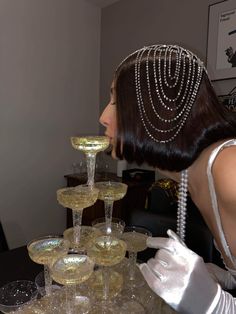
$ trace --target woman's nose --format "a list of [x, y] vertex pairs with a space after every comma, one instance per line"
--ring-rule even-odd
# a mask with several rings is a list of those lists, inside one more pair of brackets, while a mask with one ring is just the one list
[[102, 113], [99, 119], [99, 121], [103, 126], [107, 127], [109, 123], [108, 114], [108, 106], [106, 106], [106, 107]]

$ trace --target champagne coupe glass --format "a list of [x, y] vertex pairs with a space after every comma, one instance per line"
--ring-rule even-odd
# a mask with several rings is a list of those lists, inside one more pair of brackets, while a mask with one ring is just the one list
[[[122, 240], [116, 238], [110, 235], [104, 235], [95, 239], [92, 244], [87, 250], [87, 254], [97, 265], [101, 266], [101, 269], [96, 271], [96, 277], [90, 278], [93, 279], [90, 283], [91, 287], [96, 295], [96, 289], [101, 290], [99, 286], [101, 282], [98, 278], [102, 278], [103, 290], [102, 299], [95, 305], [97, 313], [110, 313], [111, 309], [115, 314], [119, 309], [115, 303], [109, 300], [110, 296], [110, 289], [113, 285], [113, 289], [117, 287], [118, 282], [122, 276], [117, 273], [112, 274], [109, 270], [110, 266], [116, 265], [121, 262], [125, 255], [126, 251], [126, 243]], [[112, 276], [113, 274], [113, 283], [112, 280]], [[123, 282], [122, 278], [122, 282], [120, 286], [121, 286]], [[98, 279], [100, 282], [96, 282]]]
[[[122, 236], [125, 226], [125, 221], [119, 218], [112, 217], [111, 220], [111, 231], [110, 235], [115, 236], [113, 237], [119, 238]], [[107, 229], [105, 217], [101, 217], [92, 221], [92, 226], [98, 230], [104, 235], [108, 234], [107, 233]]]
[[141, 274], [139, 270], [136, 265], [137, 259], [137, 253], [145, 250], [147, 247], [146, 241], [148, 237], [152, 236], [151, 232], [145, 228], [137, 226], [126, 226], [121, 238], [126, 242], [129, 259], [129, 275], [127, 279], [126, 285], [129, 287], [138, 287], [144, 284], [144, 282], [141, 276], [141, 278], [136, 278], [138, 274], [142, 275]]
[[105, 150], [109, 145], [109, 138], [106, 136], [100, 136], [96, 135], [98, 136], [85, 136], [71, 137], [71, 143], [73, 147], [77, 150], [83, 151], [86, 155], [88, 179], [87, 184], [91, 187], [94, 183], [94, 177], [95, 169], [96, 155], [97, 153]]
[[114, 200], [115, 201], [122, 199], [125, 195], [127, 191], [127, 185], [123, 183], [119, 182], [105, 181], [101, 181], [103, 182], [97, 182], [95, 183], [95, 187], [99, 189], [98, 199], [104, 201], [105, 211], [106, 231], [107, 234], [111, 234], [112, 230], [111, 228], [112, 218]]
[[32, 281], [26, 280], [18, 280], [16, 281], [10, 282], [6, 284], [0, 288], [0, 313], [11, 313], [17, 311], [20, 307], [24, 307], [36, 300], [38, 291], [36, 285]]
[[36, 263], [44, 265], [44, 271], [45, 289], [46, 295], [50, 295], [52, 288], [52, 279], [50, 275], [49, 269], [50, 265], [57, 259], [62, 256], [66, 255], [69, 249], [69, 242], [61, 237], [55, 236], [49, 235], [51, 236], [41, 237], [33, 240], [27, 245], [28, 253], [31, 259]]
[[76, 307], [76, 285], [77, 285], [85, 281], [92, 275], [94, 268], [94, 263], [89, 257], [85, 255], [73, 254], [69, 254], [56, 260], [54, 264], [52, 264], [50, 269], [53, 280], [60, 284], [65, 285], [66, 291], [66, 314], [82, 313]]
[[74, 233], [74, 227], [66, 229], [63, 233], [63, 237], [69, 241], [70, 243], [70, 248], [75, 250], [78, 249], [79, 249], [79, 251], [86, 253], [87, 248], [95, 238], [101, 235], [102, 235], [102, 230], [101, 232], [98, 228], [90, 226], [86, 226], [82, 225], [81, 227], [80, 234], [80, 239], [79, 243], [77, 243], [75, 242]]
[[57, 199], [60, 204], [66, 208], [71, 208], [73, 217], [73, 238], [74, 236], [73, 242], [75, 249], [79, 247], [81, 228], [82, 218], [83, 209], [87, 207], [91, 206], [96, 202], [98, 195], [98, 190], [92, 186], [86, 185], [77, 185], [79, 186], [59, 189], [57, 192]]

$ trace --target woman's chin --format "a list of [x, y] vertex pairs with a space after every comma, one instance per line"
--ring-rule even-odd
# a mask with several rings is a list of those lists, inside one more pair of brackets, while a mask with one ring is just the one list
[[112, 147], [114, 146], [111, 146], [105, 151], [106, 155], [107, 155], [113, 158], [114, 159], [118, 159], [116, 155], [115, 148]]
[[114, 147], [111, 152], [111, 156], [113, 159], [117, 159], [116, 153]]

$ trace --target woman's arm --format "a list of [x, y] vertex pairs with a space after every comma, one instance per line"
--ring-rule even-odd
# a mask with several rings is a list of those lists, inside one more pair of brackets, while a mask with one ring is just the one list
[[146, 264], [141, 264], [140, 269], [143, 275], [151, 289], [168, 303], [174, 309], [182, 314], [199, 314], [212, 313], [217, 314], [236, 313], [236, 300], [228, 293], [222, 290], [222, 289], [211, 276], [208, 271], [202, 258], [187, 248], [184, 244], [173, 231], [168, 230], [169, 238], [148, 238], [147, 243], [149, 247], [155, 248], [159, 249], [156, 254], [155, 258], [150, 259]]
[[212, 263], [207, 263], [205, 264], [207, 268], [207, 269], [214, 280], [219, 283], [222, 288], [222, 289], [231, 290], [236, 288], [236, 272], [232, 270], [228, 271]]

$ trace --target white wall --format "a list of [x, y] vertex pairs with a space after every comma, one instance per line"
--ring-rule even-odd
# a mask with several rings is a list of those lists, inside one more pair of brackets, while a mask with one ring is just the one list
[[89, 132], [98, 132], [99, 94], [100, 29], [101, 15], [101, 9], [83, 0], [0, 0], [0, 158], [0, 220], [2, 221], [8, 242], [11, 248], [23, 245], [33, 238], [42, 235], [57, 233], [62, 233], [65, 227], [66, 210], [56, 203], [56, 190], [65, 185], [64, 175], [71, 171], [71, 164], [82, 158], [82, 154], [76, 151], [71, 147], [69, 139], [71, 135]]
[[[217, 2], [216, 0], [125, 0], [120, 0], [112, 5], [102, 9], [101, 53], [101, 78], [100, 82], [101, 90], [101, 111], [109, 96], [109, 90], [114, 70], [123, 58], [133, 51], [143, 46], [158, 43], [177, 43], [195, 51], [201, 57], [203, 61], [206, 61], [207, 30], [208, 24], [208, 6]], [[219, 81], [214, 84], [218, 93], [228, 93], [236, 84], [236, 80], [231, 80]]]

